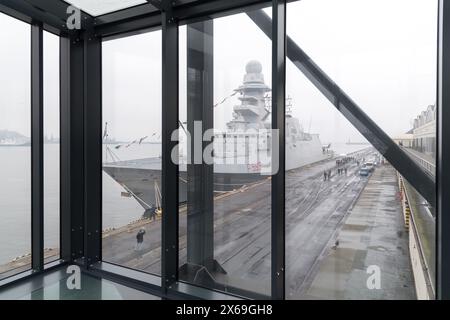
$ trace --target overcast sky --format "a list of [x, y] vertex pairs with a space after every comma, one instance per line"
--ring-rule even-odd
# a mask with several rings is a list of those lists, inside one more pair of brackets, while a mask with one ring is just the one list
[[[30, 85], [31, 79], [30, 62], [31, 58], [30, 53], [30, 25], [14, 19], [1, 13], [0, 15], [0, 50], [0, 129], [16, 131], [29, 137], [30, 135]], [[44, 120], [45, 134], [49, 137], [53, 135], [55, 138], [59, 137], [59, 37], [44, 31]]]
[[[410, 129], [413, 118], [436, 100], [436, 50], [437, 0], [304, 0], [288, 4], [288, 35], [390, 135], [397, 135]], [[161, 32], [157, 31], [103, 43], [103, 92], [104, 120], [109, 123], [110, 136], [120, 140], [131, 140], [161, 131]], [[271, 87], [271, 42], [245, 14], [239, 14], [214, 20], [214, 100], [218, 103], [242, 83], [246, 62], [255, 59], [262, 63], [266, 82]], [[0, 42], [9, 44], [0, 46], [0, 129], [15, 130], [29, 136], [29, 97], [30, 85], [29, 26], [0, 14]], [[293, 98], [293, 115], [298, 117], [305, 130], [319, 134], [323, 143], [363, 139], [357, 132], [289, 61], [287, 72], [287, 94]], [[46, 36], [45, 74], [46, 134], [57, 135], [58, 129], [58, 42], [56, 37]], [[180, 119], [185, 120], [186, 98], [186, 27], [180, 29]], [[232, 108], [238, 103], [237, 96], [215, 109], [215, 126], [222, 129], [231, 118]]]
[[0, 47], [0, 129], [16, 130], [23, 134], [29, 136], [30, 118], [30, 36], [30, 26], [26, 24], [13, 19], [0, 13], [0, 43], [3, 43]]
[[[305, 0], [288, 5], [287, 32], [307, 54], [383, 129], [390, 135], [396, 135], [409, 130], [413, 118], [436, 100], [437, 0]], [[289, 61], [287, 72], [287, 92], [294, 98], [295, 112], [307, 130], [311, 119], [311, 131], [318, 132], [325, 141], [343, 141], [358, 139], [359, 135], [356, 131], [304, 77]]]

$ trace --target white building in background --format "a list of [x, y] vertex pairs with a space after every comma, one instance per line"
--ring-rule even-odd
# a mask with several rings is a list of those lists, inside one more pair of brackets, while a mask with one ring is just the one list
[[413, 143], [412, 148], [418, 151], [435, 157], [436, 147], [436, 105], [430, 105], [427, 109], [414, 119], [413, 130], [412, 129], [413, 137]]
[[404, 133], [406, 134], [401, 134], [396, 136], [393, 138], [394, 142], [401, 146], [408, 148], [412, 148], [413, 147], [414, 139], [414, 135], [411, 133]]

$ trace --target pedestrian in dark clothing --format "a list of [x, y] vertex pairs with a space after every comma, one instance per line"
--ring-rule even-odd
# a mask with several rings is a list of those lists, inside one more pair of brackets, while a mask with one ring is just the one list
[[136, 244], [135, 251], [141, 251], [142, 249], [143, 244], [144, 236], [146, 232], [145, 229], [141, 228], [137, 234], [136, 237], [137, 242]]
[[328, 172], [324, 171], [324, 181], [328, 180], [327, 179], [327, 173]]
[[154, 205], [151, 209], [151, 213], [150, 217], [154, 222], [156, 219], [157, 213], [157, 209]]

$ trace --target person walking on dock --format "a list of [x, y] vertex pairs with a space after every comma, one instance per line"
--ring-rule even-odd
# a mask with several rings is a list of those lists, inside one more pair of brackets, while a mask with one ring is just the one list
[[152, 205], [150, 209], [148, 209], [148, 213], [149, 213], [148, 215], [149, 219], [153, 220], [151, 221], [156, 221], [157, 213], [157, 207]]
[[136, 244], [135, 251], [136, 251], [140, 252], [142, 249], [144, 237], [144, 235], [146, 232], [144, 228], [141, 228], [137, 234], [136, 237], [137, 242]]

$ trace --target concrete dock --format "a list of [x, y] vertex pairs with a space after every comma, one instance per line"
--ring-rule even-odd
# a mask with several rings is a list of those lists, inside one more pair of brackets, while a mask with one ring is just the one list
[[[408, 239], [402, 215], [402, 211], [398, 196], [398, 189], [395, 170], [389, 164], [376, 169], [338, 234], [339, 245], [328, 252], [319, 264], [318, 269], [304, 298], [319, 299], [415, 299], [415, 292], [408, 247]], [[368, 289], [366, 283], [369, 276], [367, 272], [368, 266], [377, 265], [380, 269], [381, 289]]]
[[[291, 171], [286, 174], [286, 216], [287, 296], [295, 300], [303, 297], [317, 268], [318, 261], [331, 248], [338, 231], [345, 220], [349, 210], [366, 185], [368, 178], [359, 176], [357, 162], [347, 163], [347, 174], [337, 175], [335, 160], [331, 159], [326, 161]], [[266, 179], [246, 188], [217, 197], [214, 202], [214, 248], [215, 258], [227, 272], [226, 276], [217, 275], [217, 281], [226, 286], [233, 286], [265, 294], [270, 294], [270, 277], [271, 241], [270, 236], [271, 188], [270, 179]], [[144, 220], [105, 234], [103, 241], [103, 259], [107, 261], [152, 273], [160, 274], [160, 220], [152, 221]], [[180, 208], [180, 266], [186, 262], [186, 213]], [[144, 228], [146, 232], [143, 250], [140, 254], [134, 250], [137, 230]], [[332, 176], [330, 180], [324, 181], [323, 171], [331, 170]]]

